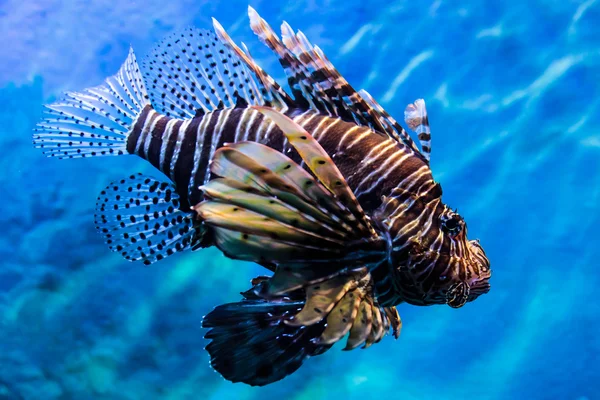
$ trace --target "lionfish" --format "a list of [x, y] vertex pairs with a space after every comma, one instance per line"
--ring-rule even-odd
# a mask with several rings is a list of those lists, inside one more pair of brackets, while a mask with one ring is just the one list
[[308, 357], [322, 354], [347, 335], [345, 351], [378, 343], [390, 330], [397, 339], [403, 325], [395, 307], [403, 302], [419, 306], [445, 304], [457, 308], [489, 291], [490, 264], [478, 240], [467, 240], [467, 225], [461, 216], [441, 202], [442, 190], [430, 173], [430, 128], [424, 100], [418, 100], [405, 108], [405, 122], [420, 140], [420, 150], [407, 131], [364, 90], [356, 91], [339, 73], [318, 46], [283, 22], [280, 38], [253, 8], [248, 8], [252, 31], [276, 54], [287, 76], [291, 95], [255, 63], [245, 45], [238, 47], [214, 18], [214, 31], [189, 28], [162, 41], [139, 66], [132, 49], [119, 71], [97, 87], [65, 94], [64, 98], [47, 106], [45, 118], [35, 129], [33, 143], [49, 157], [66, 158], [134, 154], [145, 159], [170, 179], [162, 181], [139, 173], [111, 183], [98, 197], [95, 219], [97, 228], [113, 251], [119, 252], [128, 260], [151, 264], [179, 251], [215, 246], [232, 259], [255, 261], [273, 273], [255, 278], [239, 302], [218, 306], [203, 319], [212, 367], [228, 380], [262, 386], [279, 380], [296, 371]]

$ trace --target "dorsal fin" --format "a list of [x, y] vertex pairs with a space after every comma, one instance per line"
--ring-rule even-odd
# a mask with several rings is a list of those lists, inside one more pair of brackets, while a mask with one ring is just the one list
[[247, 61], [233, 51], [214, 33], [208, 30], [189, 28], [182, 32], [171, 35], [155, 47], [143, 63], [144, 74], [152, 105], [159, 112], [169, 116], [176, 116], [182, 118], [189, 118], [206, 113], [218, 108], [233, 107], [243, 104], [262, 105], [274, 102], [260, 81], [256, 82], [248, 68]]
[[398, 141], [406, 144], [416, 152], [422, 154], [417, 147], [407, 131], [392, 117], [388, 114], [378, 102], [365, 90], [361, 89], [359, 92], [360, 95], [371, 108], [377, 112], [372, 113], [373, 117], [377, 119], [379, 123], [387, 127], [386, 132]]
[[297, 106], [304, 109], [310, 108], [319, 112], [323, 112], [334, 115], [331, 109], [335, 107], [318, 85], [312, 85], [310, 77], [310, 71], [304, 66], [281, 40], [269, 25], [252, 7], [248, 7], [248, 11], [252, 30], [268, 48], [278, 55], [280, 63], [288, 79], [288, 83], [292, 91]]
[[327, 58], [320, 48], [311, 44], [303, 33], [299, 31], [295, 33], [285, 21], [282, 26], [282, 37], [281, 41], [264, 20], [258, 14], [255, 10], [249, 7], [249, 12], [252, 28], [262, 41], [277, 54], [295, 93], [301, 93], [311, 107], [321, 111], [326, 111], [331, 115], [354, 122], [359, 125], [369, 127], [375, 131], [384, 134], [420, 153], [418, 148], [408, 133], [376, 102], [365, 92], [357, 92], [341, 75]]
[[421, 145], [423, 155], [428, 161], [430, 160], [431, 146], [431, 134], [425, 102], [423, 99], [418, 99], [413, 103], [408, 105], [405, 110], [405, 121], [409, 128], [417, 134]]
[[251, 83], [260, 94], [262, 101], [260, 104], [276, 106], [281, 109], [285, 109], [294, 105], [294, 101], [289, 96], [272, 77], [267, 74], [252, 58], [246, 46], [242, 43], [243, 50], [236, 45], [226, 32], [222, 26], [217, 20], [213, 18], [213, 24], [215, 31], [221, 42], [237, 55], [252, 72], [259, 81], [259, 86], [252, 79]]

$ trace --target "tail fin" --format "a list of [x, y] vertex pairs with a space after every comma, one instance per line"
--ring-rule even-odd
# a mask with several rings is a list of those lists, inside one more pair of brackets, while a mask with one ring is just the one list
[[40, 122], [34, 132], [33, 141], [35, 147], [41, 148], [48, 157], [71, 158], [105, 155], [118, 155], [126, 153], [127, 138], [141, 110], [149, 103], [145, 85], [132, 48], [125, 62], [117, 73], [107, 79], [99, 86], [78, 92], [68, 92], [63, 99], [46, 106], [45, 119]]
[[312, 339], [318, 338], [326, 327], [324, 322], [310, 326], [292, 327], [282, 321], [299, 311], [305, 302], [288, 302], [259, 300], [255, 299], [221, 305], [204, 317], [203, 327], [212, 329], [204, 336], [211, 341], [206, 348], [210, 355], [212, 367], [226, 379], [233, 382], [242, 382], [254, 386], [263, 386], [282, 379], [296, 371], [308, 357], [321, 354], [332, 346], [328, 345], [317, 345]]

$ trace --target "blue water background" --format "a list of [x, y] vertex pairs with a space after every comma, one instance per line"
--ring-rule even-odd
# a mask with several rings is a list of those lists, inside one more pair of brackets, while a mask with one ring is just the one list
[[295, 375], [263, 389], [228, 383], [210, 369], [200, 322], [203, 315], [220, 303], [236, 301], [260, 268], [251, 264], [230, 261], [214, 249], [174, 256], [149, 268], [127, 262], [109, 251], [94, 230], [93, 215], [96, 196], [109, 182], [139, 171], [159, 175], [134, 156], [64, 161], [45, 158], [31, 146], [31, 132], [45, 104], [64, 91], [96, 85], [119, 68], [131, 44], [141, 59], [161, 37], [188, 26], [208, 27], [214, 15], [237, 42], [245, 41], [260, 64], [282, 83], [284, 76], [276, 60], [250, 31], [243, 1], [78, 1], [0, 0], [0, 261], [0, 399], [387, 399], [600, 399], [600, 267], [600, 1], [380, 1], [340, 0], [249, 1], [276, 28], [284, 19], [319, 45], [355, 88], [365, 88], [401, 121], [405, 105], [421, 97], [426, 98], [433, 132], [432, 170], [444, 190], [444, 199], [467, 219], [470, 238], [480, 238], [493, 266], [492, 291], [464, 308], [399, 306], [405, 327], [398, 342], [389, 337], [369, 349], [342, 353], [340, 346], [306, 363]]

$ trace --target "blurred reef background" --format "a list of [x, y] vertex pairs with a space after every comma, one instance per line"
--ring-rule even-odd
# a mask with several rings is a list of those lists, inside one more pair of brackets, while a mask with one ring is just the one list
[[444, 201], [459, 210], [469, 224], [470, 237], [480, 239], [493, 265], [492, 291], [464, 308], [399, 306], [405, 328], [398, 342], [389, 337], [366, 351], [341, 352], [341, 347], [308, 361], [296, 374], [263, 389], [228, 383], [210, 369], [200, 322], [204, 314], [220, 303], [236, 301], [253, 276], [264, 272], [253, 264], [229, 261], [215, 249], [179, 254], [149, 268], [127, 262], [109, 250], [93, 227], [95, 197], [110, 182], [135, 172], [158, 174], [134, 156], [63, 161], [45, 158], [31, 146], [31, 132], [42, 113], [42, 106], [64, 91], [91, 87], [117, 71], [132, 44], [140, 60], [165, 35], [190, 26], [211, 27], [210, 18], [216, 16], [236, 42], [245, 42], [261, 65], [283, 83], [283, 73], [273, 55], [251, 34], [246, 15], [246, 0], [106, 1], [0, 0], [0, 226], [0, 399], [170, 399], [417, 399], [600, 399], [600, 228], [600, 0], [530, 1], [389, 1], [331, 0], [249, 1], [276, 28], [284, 19], [319, 45], [353, 86], [366, 89], [400, 121], [405, 105], [422, 96], [427, 102], [433, 133], [432, 170], [444, 189]]

